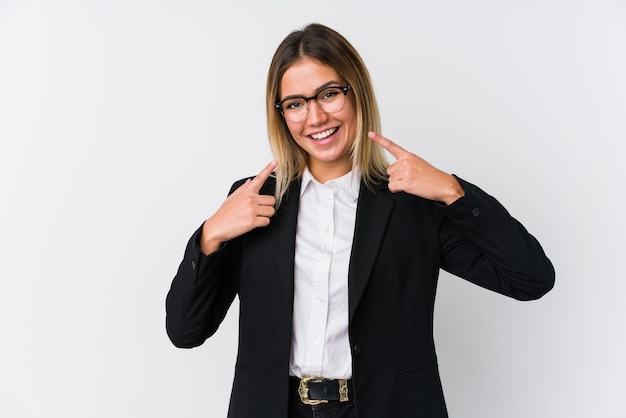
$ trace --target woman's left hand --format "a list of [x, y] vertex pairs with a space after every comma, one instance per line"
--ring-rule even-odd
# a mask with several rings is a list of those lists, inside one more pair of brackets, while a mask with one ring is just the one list
[[464, 195], [464, 191], [455, 177], [431, 165], [426, 161], [414, 154], [406, 150], [392, 141], [374, 132], [368, 132], [369, 138], [380, 145], [392, 155], [397, 160], [388, 167], [387, 172], [389, 176], [389, 190], [394, 193], [403, 191], [417, 196], [449, 205]]

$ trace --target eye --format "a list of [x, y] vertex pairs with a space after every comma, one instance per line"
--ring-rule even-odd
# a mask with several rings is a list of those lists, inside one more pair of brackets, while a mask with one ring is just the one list
[[293, 111], [301, 109], [305, 105], [305, 101], [302, 99], [291, 99], [283, 103], [283, 109], [287, 111]]
[[327, 101], [331, 101], [335, 98], [340, 94], [344, 94], [343, 93], [340, 89], [336, 88], [329, 88], [319, 93], [320, 100]]

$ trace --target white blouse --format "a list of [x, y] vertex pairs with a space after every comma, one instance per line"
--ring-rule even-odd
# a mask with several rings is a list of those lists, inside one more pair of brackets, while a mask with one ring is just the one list
[[341, 177], [322, 184], [315, 180], [307, 168], [302, 177], [297, 225], [295, 253], [293, 328], [291, 345], [290, 376], [318, 376], [334, 379], [348, 379], [352, 377], [351, 354], [348, 332], [349, 313], [348, 302], [348, 271], [353, 239], [361, 173], [350, 172]]

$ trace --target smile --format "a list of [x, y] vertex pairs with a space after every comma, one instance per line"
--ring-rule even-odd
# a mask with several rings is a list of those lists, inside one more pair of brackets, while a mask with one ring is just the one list
[[310, 136], [315, 140], [322, 140], [326, 138], [335, 133], [338, 129], [339, 128], [331, 128], [325, 131], [313, 134]]

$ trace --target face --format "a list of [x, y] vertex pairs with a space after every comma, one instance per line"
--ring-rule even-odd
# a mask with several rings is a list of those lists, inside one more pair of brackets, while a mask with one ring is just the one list
[[[336, 113], [328, 114], [321, 110], [315, 100], [309, 100], [308, 105], [308, 114], [304, 120], [296, 123], [286, 120], [288, 128], [294, 140], [308, 155], [308, 168], [316, 179], [322, 182], [342, 176], [351, 170], [350, 150], [355, 137], [356, 127], [356, 115], [353, 94], [348, 92], [344, 107]], [[343, 86], [347, 84], [334, 69], [315, 60], [305, 58], [297, 62], [287, 69], [282, 78], [280, 88], [280, 98], [296, 95], [308, 97], [315, 95], [321, 88], [329, 86]]]

